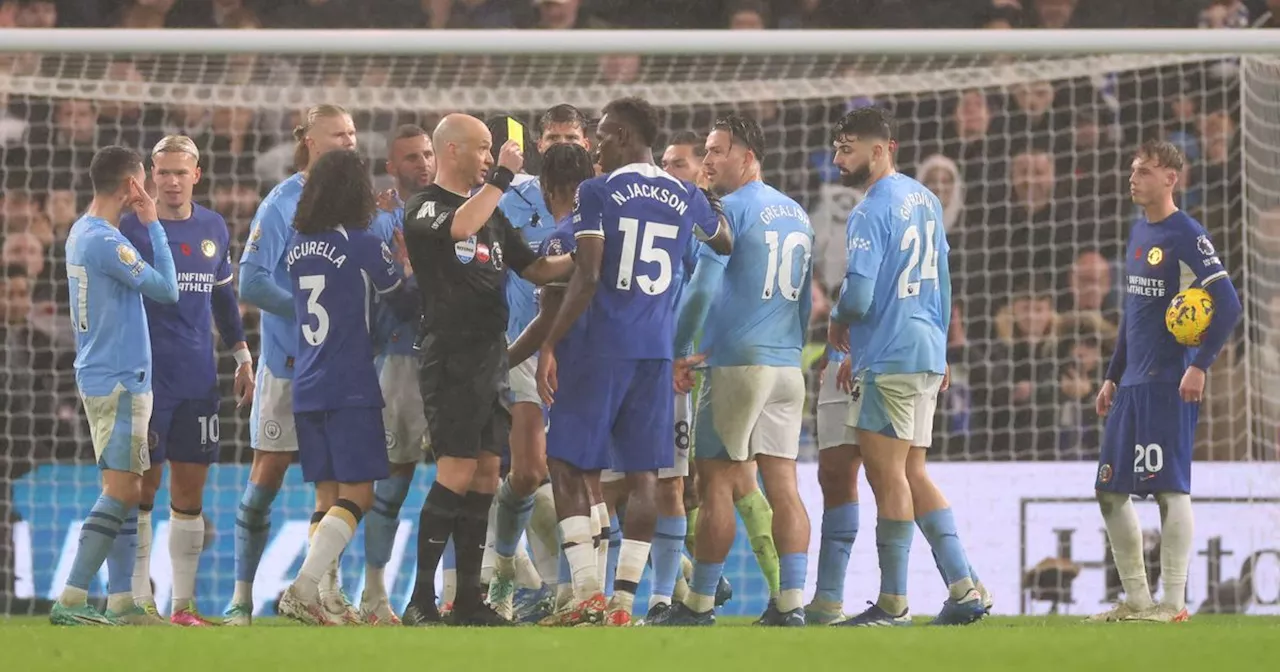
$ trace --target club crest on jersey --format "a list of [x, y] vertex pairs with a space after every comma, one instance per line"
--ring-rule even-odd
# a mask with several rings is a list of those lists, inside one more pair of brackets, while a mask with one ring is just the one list
[[1149, 265], [1156, 266], [1160, 264], [1163, 260], [1163, 252], [1161, 248], [1157, 247], [1153, 247], [1148, 251], [1146, 259]]
[[456, 256], [461, 263], [468, 264], [476, 257], [477, 248], [476, 241], [476, 236], [473, 235], [466, 240], [456, 242], [454, 246]]
[[1107, 484], [1112, 480], [1113, 474], [1112, 467], [1108, 464], [1104, 464], [1100, 466], [1098, 473], [1098, 481], [1102, 484]]
[[200, 250], [202, 254], [207, 258], [213, 258], [217, 253], [217, 247], [213, 240], [206, 239], [201, 242]]
[[490, 250], [488, 246], [482, 243], [476, 246], [476, 250], [475, 257], [482, 263], [487, 263], [490, 259]]

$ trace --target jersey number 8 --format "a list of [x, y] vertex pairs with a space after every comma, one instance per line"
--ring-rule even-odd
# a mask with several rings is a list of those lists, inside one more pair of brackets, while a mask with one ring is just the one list
[[308, 322], [303, 322], [301, 326], [303, 336], [310, 345], [319, 346], [325, 339], [329, 330], [330, 322], [329, 316], [325, 308], [319, 304], [319, 298], [325, 287], [325, 275], [309, 275], [298, 277], [298, 285], [300, 289], [308, 291], [306, 307], [309, 315], [314, 316], [316, 324], [314, 329]]
[[[658, 238], [677, 240], [679, 235], [679, 228], [674, 225], [645, 221], [643, 238], [638, 255], [638, 261], [658, 264], [658, 276], [655, 278], [649, 275], [634, 276], [634, 281], [646, 295], [661, 295], [670, 287], [673, 277], [672, 258], [667, 250], [654, 246]], [[619, 219], [618, 226], [623, 236], [616, 288], [620, 290], [629, 291], [633, 282], [634, 265], [637, 260], [637, 241], [641, 224], [639, 219], [623, 217]]]
[[[765, 231], [765, 240], [769, 250], [769, 258], [767, 264], [762, 299], [770, 299], [773, 295], [776, 287], [781, 290], [783, 296], [786, 300], [798, 301], [802, 288], [794, 283], [794, 272], [795, 252], [798, 248], [803, 250], [804, 259], [802, 268], [807, 268], [811, 253], [809, 236], [805, 232], [793, 231], [779, 244], [779, 231]], [[803, 283], [803, 274], [799, 281]]]
[[899, 274], [897, 296], [901, 299], [919, 295], [922, 281], [927, 280], [937, 281], [939, 277], [938, 266], [938, 252], [935, 247], [934, 238], [937, 223], [933, 220], [927, 220], [926, 226], [924, 259], [920, 271], [919, 279], [914, 282], [909, 278], [921, 262], [920, 253], [921, 238], [918, 226], [913, 225], [905, 230], [899, 249], [904, 252], [910, 250], [910, 256], [907, 267]]

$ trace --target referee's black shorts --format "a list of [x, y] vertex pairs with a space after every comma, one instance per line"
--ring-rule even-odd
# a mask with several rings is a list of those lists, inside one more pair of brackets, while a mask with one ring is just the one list
[[491, 336], [463, 335], [427, 335], [421, 343], [422, 358], [419, 373], [419, 383], [434, 457], [478, 458], [483, 450], [500, 456], [508, 441], [511, 423], [506, 334], [498, 333]]

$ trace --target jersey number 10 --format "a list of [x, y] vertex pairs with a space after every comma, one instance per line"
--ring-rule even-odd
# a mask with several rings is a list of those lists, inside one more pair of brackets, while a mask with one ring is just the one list
[[[921, 266], [920, 249], [921, 241], [918, 225], [913, 225], [905, 230], [899, 249], [904, 252], [910, 250], [910, 255], [906, 268], [899, 274], [897, 296], [901, 299], [919, 295], [922, 281], [927, 280], [937, 281], [939, 277], [938, 266], [938, 253], [934, 241], [936, 222], [928, 219], [926, 226], [924, 260]], [[910, 277], [919, 264], [920, 268], [919, 280], [911, 281]]]
[[[781, 290], [783, 296], [786, 300], [797, 301], [803, 288], [796, 285], [794, 279], [795, 250], [803, 249], [804, 257], [803, 265], [806, 270], [811, 252], [809, 234], [799, 231], [794, 231], [788, 234], [779, 246], [779, 231], [765, 231], [765, 239], [769, 252], [763, 291], [761, 297], [766, 300], [772, 298], [776, 287]], [[799, 281], [803, 283], [803, 274]]]
[[638, 261], [658, 264], [658, 274], [656, 278], [649, 275], [634, 275], [634, 265], [637, 260], [637, 239], [639, 238], [640, 220], [624, 217], [618, 219], [618, 226], [623, 235], [616, 288], [627, 292], [631, 289], [633, 280], [646, 295], [662, 295], [670, 286], [673, 278], [672, 255], [666, 250], [655, 245], [659, 238], [673, 240], [678, 240], [679, 228], [674, 225], [645, 221], [643, 238], [638, 255]]

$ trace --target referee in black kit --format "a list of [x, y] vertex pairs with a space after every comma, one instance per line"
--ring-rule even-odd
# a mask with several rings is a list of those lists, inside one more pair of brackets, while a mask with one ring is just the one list
[[[441, 121], [432, 135], [439, 167], [435, 183], [412, 198], [405, 206], [404, 238], [422, 295], [421, 367], [418, 378], [438, 473], [419, 517], [417, 582], [402, 621], [407, 625], [425, 625], [441, 621], [433, 581], [447, 540], [454, 535], [458, 588], [450, 623], [471, 626], [503, 625], [509, 623], [484, 604], [480, 576], [489, 509], [499, 482], [500, 453], [508, 438], [506, 330], [509, 315], [503, 286], [507, 265], [535, 285], [566, 279], [574, 267], [569, 255], [538, 258], [497, 208], [500, 198], [524, 163], [519, 143], [510, 140], [502, 146], [494, 167], [491, 132], [481, 120], [464, 114], [450, 114]], [[483, 184], [483, 188], [468, 198], [474, 188]]]

